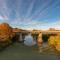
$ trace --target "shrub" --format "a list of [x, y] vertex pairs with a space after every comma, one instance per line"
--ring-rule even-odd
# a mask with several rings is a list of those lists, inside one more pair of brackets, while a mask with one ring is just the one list
[[57, 51], [60, 51], [60, 34], [55, 35], [57, 36], [50, 36], [49, 40], [48, 38], [48, 43], [49, 47], [54, 46]]

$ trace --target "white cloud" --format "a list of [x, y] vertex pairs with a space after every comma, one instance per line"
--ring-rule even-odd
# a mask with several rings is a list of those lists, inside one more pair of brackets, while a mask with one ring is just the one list
[[9, 20], [8, 19], [8, 18], [0, 16], [0, 23], [6, 22], [7, 24]]
[[4, 20], [5, 19], [1, 16], [0, 15], [0, 20]]

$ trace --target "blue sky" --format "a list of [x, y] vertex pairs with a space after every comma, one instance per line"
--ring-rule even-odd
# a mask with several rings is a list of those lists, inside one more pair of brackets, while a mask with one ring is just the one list
[[60, 0], [0, 0], [0, 23], [5, 22], [9, 23], [12, 27], [14, 27], [26, 29], [42, 29], [55, 28], [60, 29]]

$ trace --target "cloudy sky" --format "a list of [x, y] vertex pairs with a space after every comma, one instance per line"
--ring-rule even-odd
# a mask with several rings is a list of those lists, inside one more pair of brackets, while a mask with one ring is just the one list
[[22, 28], [25, 29], [42, 29], [55, 28], [59, 29], [60, 27], [60, 0], [0, 0], [0, 23], [5, 22], [9, 23], [12, 27]]

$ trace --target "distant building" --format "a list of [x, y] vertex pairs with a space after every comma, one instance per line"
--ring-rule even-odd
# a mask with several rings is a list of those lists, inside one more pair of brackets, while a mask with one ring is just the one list
[[54, 28], [49, 28], [50, 31], [54, 31], [56, 29]]

